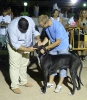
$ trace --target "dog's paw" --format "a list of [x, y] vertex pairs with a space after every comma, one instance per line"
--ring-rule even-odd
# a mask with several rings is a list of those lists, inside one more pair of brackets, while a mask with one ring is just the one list
[[43, 88], [42, 86], [41, 90], [41, 94], [45, 94], [46, 92]]
[[69, 94], [68, 92], [68, 95], [72, 95], [71, 91]]
[[74, 95], [74, 92], [73, 91], [68, 94], [69, 95]]
[[45, 94], [41, 91], [40, 90], [41, 94]]
[[80, 90], [82, 88], [78, 87], [77, 86], [77, 90]]

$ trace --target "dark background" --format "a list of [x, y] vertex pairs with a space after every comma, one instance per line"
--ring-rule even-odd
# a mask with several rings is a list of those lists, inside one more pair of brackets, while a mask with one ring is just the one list
[[24, 4], [22, 3], [27, 2], [28, 3], [28, 7], [27, 5], [26, 10], [29, 14], [29, 16], [33, 16], [33, 11], [34, 13], [33, 9], [35, 4], [35, 2], [37, 2], [40, 8], [40, 10], [39, 15], [44, 14], [48, 14], [49, 16], [52, 10], [53, 4], [56, 3], [57, 3], [59, 8], [62, 8], [60, 9], [64, 11], [67, 10], [69, 7], [69, 11], [67, 12], [72, 13], [72, 8], [74, 13], [75, 12], [77, 11], [78, 12], [82, 9], [87, 9], [87, 7], [85, 8], [83, 7], [83, 3], [86, 3], [87, 5], [87, 0], [77, 0], [77, 3], [73, 5], [72, 6], [71, 0], [0, 0], [0, 15], [2, 13], [2, 9], [7, 7], [11, 7], [13, 12], [14, 12], [15, 17], [16, 16], [19, 16], [22, 11], [23, 13], [24, 9]]

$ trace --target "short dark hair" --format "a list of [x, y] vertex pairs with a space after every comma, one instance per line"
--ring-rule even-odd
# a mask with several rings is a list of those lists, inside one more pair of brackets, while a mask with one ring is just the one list
[[21, 28], [22, 30], [27, 31], [28, 27], [29, 27], [29, 23], [28, 22], [25, 18], [21, 18], [18, 22], [18, 26], [20, 30]]
[[[53, 16], [53, 15], [55, 12], [56, 11], [60, 12], [59, 11], [58, 9], [53, 9], [51, 13], [52, 18]], [[58, 14], [58, 16], [59, 16], [59, 15]]]

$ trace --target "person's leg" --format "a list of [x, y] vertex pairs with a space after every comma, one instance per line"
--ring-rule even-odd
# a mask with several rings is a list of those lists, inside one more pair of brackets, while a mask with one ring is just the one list
[[[78, 51], [79, 58], [82, 60], [82, 51], [80, 51], [82, 50]], [[78, 41], [78, 48], [81, 48], [82, 44], [82, 41]]]
[[47, 83], [47, 87], [50, 87], [48, 88], [53, 87], [54, 77], [58, 74], [56, 73], [49, 76], [49, 82]]
[[53, 84], [54, 76], [50, 75], [49, 78], [49, 83]]
[[[67, 70], [66, 69], [62, 69], [61, 71], [60, 69], [60, 74], [59, 72], [60, 76], [59, 82], [55, 90], [56, 93], [60, 92], [62, 88], [62, 86], [64, 79], [67, 75]], [[65, 49], [59, 52], [59, 54], [69, 54], [68, 48], [66, 49]]]
[[4, 40], [3, 42], [4, 37], [1, 33], [0, 35], [0, 41], [2, 45], [0, 46], [3, 47], [4, 47]]
[[63, 70], [60, 70], [60, 77], [59, 82], [55, 90], [56, 93], [60, 92], [62, 88], [62, 86], [64, 79], [67, 75], [67, 71], [65, 69], [61, 69]]
[[73, 40], [73, 36], [74, 32], [72, 29], [70, 32], [70, 44], [72, 45]]
[[23, 85], [28, 87], [33, 85], [31, 83], [30, 85], [27, 81], [27, 67], [29, 63], [29, 53], [23, 53], [21, 60], [21, 62], [19, 72], [20, 76], [19, 74], [20, 78], [20, 84], [18, 85]]
[[[87, 50], [83, 50], [82, 55], [82, 60], [85, 61], [86, 61], [86, 57], [85, 59], [87, 52]], [[87, 49], [87, 42], [83, 41], [85, 49], [86, 47]]]
[[11, 82], [11, 88], [13, 91], [14, 92], [19, 94], [20, 93], [22, 92], [19, 90], [19, 71], [20, 65], [20, 61], [22, 57], [22, 54], [17, 52], [18, 51], [15, 51], [8, 43], [7, 46], [9, 54], [9, 59], [10, 69], [9, 70]]
[[[56, 73], [53, 74], [49, 76], [49, 80], [47, 84], [47, 87], [53, 87], [54, 77], [58, 74]], [[51, 55], [57, 55], [57, 52], [51, 51], [48, 53]]]
[[[55, 75], [57, 75], [57, 73], [50, 75], [49, 78], [49, 82], [47, 83], [47, 87], [53, 87], [53, 84]], [[64, 78], [65, 76], [66, 78], [66, 70], [61, 70], [60, 73], [60, 77], [59, 84], [62, 85]], [[68, 54], [69, 52], [68, 53], [68, 48], [63, 50], [57, 53], [62, 54], [65, 53], [63, 54]], [[50, 52], [50, 54], [53, 54], [53, 52]], [[65, 74], [61, 76], [62, 73], [63, 73]], [[54, 54], [56, 55], [55, 51]]]

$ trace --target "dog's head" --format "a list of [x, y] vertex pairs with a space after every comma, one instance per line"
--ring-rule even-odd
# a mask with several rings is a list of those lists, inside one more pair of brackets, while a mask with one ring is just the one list
[[44, 45], [38, 46], [37, 42], [33, 47], [38, 49], [36, 51], [39, 57], [39, 58], [43, 55], [45, 55], [41, 53], [41, 49], [42, 49], [46, 52], [44, 53], [48, 53], [48, 52], [45, 47]]

